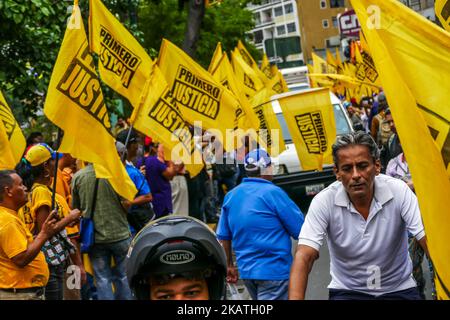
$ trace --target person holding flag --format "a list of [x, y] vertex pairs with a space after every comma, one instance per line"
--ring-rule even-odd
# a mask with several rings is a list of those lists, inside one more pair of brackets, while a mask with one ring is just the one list
[[[17, 172], [23, 180], [25, 185], [30, 191], [28, 202], [19, 211], [19, 216], [32, 234], [37, 234], [41, 231], [46, 220], [52, 213], [52, 197], [54, 192], [51, 188], [51, 182], [54, 177], [56, 152], [44, 143], [40, 143], [33, 146], [29, 149], [20, 163], [16, 167]], [[42, 248], [50, 273], [50, 277], [45, 289], [45, 300], [63, 300], [63, 280], [69, 258], [79, 267], [82, 282], [86, 281], [86, 276], [82, 262], [76, 248], [67, 236], [66, 226], [72, 226], [79, 222], [81, 213], [78, 209], [70, 210], [69, 206], [64, 198], [57, 193], [55, 196], [55, 205], [58, 233], [47, 241]]]

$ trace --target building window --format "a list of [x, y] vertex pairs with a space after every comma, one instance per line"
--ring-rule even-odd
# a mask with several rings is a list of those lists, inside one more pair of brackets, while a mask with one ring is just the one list
[[285, 10], [285, 14], [288, 14], [293, 12], [293, 6], [292, 4], [288, 4], [284, 6]]
[[255, 44], [259, 44], [263, 42], [263, 31], [261, 30], [259, 30], [254, 32], [254, 40]]
[[272, 10], [264, 10], [266, 11], [262, 11], [262, 23], [267, 23], [272, 22]]
[[261, 17], [259, 12], [255, 12], [254, 15], [255, 26], [260, 25], [261, 23]]
[[290, 23], [288, 24], [287, 25], [287, 32], [289, 33], [296, 32], [296, 28], [295, 23]]
[[275, 17], [282, 16], [283, 14], [283, 10], [282, 6], [281, 6], [274, 8], [274, 15]]
[[327, 5], [326, 0], [321, 0], [320, 3], [320, 8], [322, 9], [326, 9], [327, 7]]
[[329, 28], [329, 23], [328, 19], [324, 19], [323, 21], [322, 19], [322, 25], [324, 29]]
[[286, 30], [284, 25], [280, 26], [277, 26], [277, 35], [280, 36], [286, 34]]
[[336, 8], [345, 7], [345, 1], [343, 0], [330, 0], [330, 8]]
[[333, 28], [338, 28], [338, 22], [337, 17], [332, 17], [332, 20]]

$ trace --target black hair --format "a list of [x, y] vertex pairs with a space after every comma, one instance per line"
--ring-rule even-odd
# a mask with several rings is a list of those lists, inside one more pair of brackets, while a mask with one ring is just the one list
[[[255, 178], [256, 177], [261, 177], [261, 170], [262, 169], [258, 168], [255, 170], [248, 170], [246, 169], [245, 171], [247, 175], [247, 176], [251, 178], [251, 177]], [[248, 167], [254, 166], [253, 164], [249, 164], [249, 165], [246, 166]]]
[[370, 134], [368, 134], [363, 131], [357, 131], [355, 132], [349, 133], [338, 137], [332, 147], [332, 151], [333, 159], [335, 166], [338, 167], [338, 157], [337, 155], [338, 151], [352, 145], [360, 145], [368, 147], [369, 153], [373, 159], [374, 162], [380, 158], [380, 151], [376, 143]]
[[18, 175], [22, 178], [23, 182], [24, 185], [30, 190], [32, 187], [36, 179], [41, 176], [44, 175], [45, 171], [44, 166], [46, 162], [34, 167], [24, 158], [22, 158], [22, 160], [16, 165], [15, 169]]
[[35, 142], [33, 140], [38, 137], [41, 136], [43, 137], [43, 134], [40, 132], [31, 132], [26, 141], [26, 145], [29, 146], [35, 144]]
[[[125, 129], [125, 130], [120, 131], [115, 139], [125, 145], [126, 139], [128, 135], [129, 129]], [[131, 131], [128, 144], [126, 147], [128, 148], [132, 142], [138, 142], [139, 138], [139, 136], [137, 132], [133, 129], [131, 129]]]
[[13, 170], [0, 170], [0, 201], [4, 201], [3, 200], [4, 191], [5, 187], [12, 187], [14, 181], [12, 177], [10, 176], [15, 173], [17, 173]]

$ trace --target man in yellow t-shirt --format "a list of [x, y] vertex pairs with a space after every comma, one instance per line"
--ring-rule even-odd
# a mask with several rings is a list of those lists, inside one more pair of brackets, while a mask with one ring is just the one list
[[56, 233], [55, 225], [57, 221], [54, 213], [51, 213], [45, 221], [40, 231], [34, 239], [26, 226], [17, 216], [17, 212], [21, 207], [27, 203], [27, 188], [23, 185], [22, 180], [16, 172], [11, 170], [0, 170], [0, 300], [44, 300], [44, 288], [47, 283], [49, 276], [49, 272], [48, 267], [41, 249], [44, 243]]

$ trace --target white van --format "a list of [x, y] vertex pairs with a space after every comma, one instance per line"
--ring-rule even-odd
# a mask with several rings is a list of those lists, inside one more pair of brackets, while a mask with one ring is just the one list
[[[272, 162], [274, 165], [274, 174], [276, 175], [289, 174], [303, 171], [293, 142], [285, 120], [283, 116], [282, 111], [277, 99], [288, 96], [300, 94], [317, 90], [321, 90], [318, 87], [313, 89], [310, 89], [299, 92], [289, 92], [278, 95], [272, 97], [272, 104], [273, 110], [276, 115], [280, 125], [286, 148], [278, 157], [273, 157]], [[352, 132], [353, 130], [350, 120], [340, 100], [330, 91], [330, 97], [335, 118], [336, 128], [336, 134], [340, 135]], [[324, 164], [324, 168], [332, 166], [332, 163]]]

